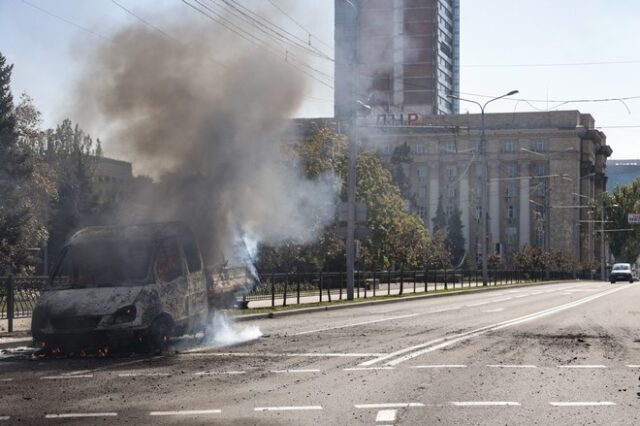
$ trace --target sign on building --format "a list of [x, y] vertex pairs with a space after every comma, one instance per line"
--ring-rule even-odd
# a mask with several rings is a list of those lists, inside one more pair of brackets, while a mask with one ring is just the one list
[[629, 213], [628, 216], [628, 224], [633, 224], [631, 225], [640, 224], [640, 213]]

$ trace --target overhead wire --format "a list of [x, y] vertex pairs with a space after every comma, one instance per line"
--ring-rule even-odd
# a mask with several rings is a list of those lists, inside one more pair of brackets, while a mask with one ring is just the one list
[[[185, 0], [180, 0], [185, 4], [212, 21], [220, 25], [247, 41], [253, 44], [264, 48], [270, 53], [276, 56], [281, 57], [280, 53], [274, 51], [260, 39], [254, 36], [223, 17], [217, 12], [201, 2], [200, 0], [192, 0], [206, 10], [204, 10]], [[291, 66], [299, 71], [331, 89], [335, 88], [332, 85], [298, 66], [291, 61], [287, 60], [289, 56], [285, 50], [285, 61]], [[319, 71], [304, 62], [298, 62], [303, 66], [310, 69], [315, 72]]]
[[282, 8], [275, 3], [271, 0], [268, 0], [268, 2], [296, 25], [303, 31], [307, 33], [309, 37], [309, 43], [311, 46], [311, 40], [312, 38], [316, 40], [325, 47], [329, 49], [333, 49], [333, 47], [328, 44], [324, 42], [319, 38], [315, 36], [295, 19]]
[[[275, 35], [284, 41], [309, 52], [322, 58], [331, 61], [335, 61], [331, 57], [313, 46], [308, 45], [307, 41], [299, 37], [278, 25], [263, 17], [239, 2], [235, 0], [219, 0], [238, 13], [241, 14], [244, 19], [251, 23], [259, 25]], [[214, 1], [218, 2], [218, 0], [208, 0], [210, 1]]]

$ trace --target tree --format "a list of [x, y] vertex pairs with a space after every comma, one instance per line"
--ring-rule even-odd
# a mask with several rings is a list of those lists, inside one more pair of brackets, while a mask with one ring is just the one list
[[434, 235], [439, 232], [437, 231], [442, 231], [446, 234], [447, 222], [447, 217], [445, 211], [444, 211], [442, 194], [441, 193], [438, 199], [438, 203], [435, 216], [432, 218], [433, 230]]
[[413, 160], [411, 156], [411, 148], [406, 142], [395, 147], [392, 153], [390, 160], [389, 170], [391, 173], [393, 181], [398, 187], [401, 195], [403, 199], [408, 200], [414, 205], [414, 195], [411, 191], [411, 186], [410, 179], [407, 173], [407, 168], [412, 164]]
[[37, 219], [37, 208], [31, 197], [31, 181], [33, 170], [33, 165], [29, 160], [29, 154], [20, 146], [19, 139], [18, 124], [9, 85], [13, 66], [6, 63], [6, 59], [0, 52], [0, 211], [0, 275], [19, 271], [32, 265], [33, 259], [30, 254], [30, 248], [38, 246], [45, 236], [43, 228]]
[[90, 224], [100, 205], [99, 194], [95, 174], [96, 152], [92, 138], [81, 130], [77, 124], [74, 126], [70, 119], [66, 119], [52, 131], [47, 134], [45, 158], [48, 164], [55, 172], [57, 193], [57, 198], [52, 201], [49, 207], [48, 224], [50, 235], [48, 247], [53, 259], [59, 253], [62, 246], [74, 231], [83, 226]]
[[[623, 229], [634, 228], [630, 231], [620, 231], [607, 233], [611, 251], [617, 262], [628, 262], [633, 263], [637, 261], [640, 256], [640, 226], [636, 225], [630, 225], [628, 222], [628, 213], [640, 213], [640, 178], [638, 178], [628, 185], [618, 186], [614, 189], [612, 193], [604, 198], [604, 207], [607, 220], [605, 224], [607, 229]], [[600, 217], [600, 208], [598, 208], [596, 214]]]
[[463, 225], [461, 219], [461, 212], [457, 206], [456, 206], [451, 214], [449, 215], [447, 223], [447, 233], [446, 244], [450, 252], [453, 265], [457, 267], [464, 261], [466, 251], [465, 246], [465, 240], [462, 231]]

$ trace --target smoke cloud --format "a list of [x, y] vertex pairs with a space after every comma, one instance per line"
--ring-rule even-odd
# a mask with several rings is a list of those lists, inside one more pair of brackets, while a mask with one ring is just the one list
[[111, 40], [99, 46], [87, 60], [85, 76], [79, 84], [76, 103], [85, 123], [108, 130], [105, 146], [107, 155], [133, 162], [135, 173], [152, 177], [157, 184], [134, 192], [115, 216], [114, 221], [125, 223], [172, 220], [185, 220], [194, 229], [209, 263], [219, 263], [223, 256], [230, 258], [239, 233], [249, 234], [262, 242], [275, 243], [288, 239], [310, 241], [333, 216], [337, 186], [335, 178], [330, 175], [315, 181], [304, 180], [296, 164], [286, 153], [284, 135], [288, 120], [299, 107], [308, 84], [307, 78], [285, 61], [205, 20], [177, 19], [162, 26], [164, 31], [179, 38], [179, 42], [141, 24], [121, 28]]

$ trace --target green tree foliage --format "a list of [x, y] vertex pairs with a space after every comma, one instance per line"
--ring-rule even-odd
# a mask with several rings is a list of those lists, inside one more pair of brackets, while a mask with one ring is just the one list
[[95, 174], [96, 152], [97, 148], [94, 144], [93, 139], [67, 118], [56, 129], [47, 133], [45, 159], [51, 169], [55, 171], [55, 180], [58, 196], [51, 202], [48, 213], [48, 220], [50, 236], [48, 246], [53, 258], [58, 254], [62, 246], [73, 232], [80, 227], [90, 224], [99, 207], [99, 194]]
[[447, 226], [447, 218], [446, 214], [444, 210], [442, 193], [438, 199], [438, 203], [435, 216], [432, 218], [433, 230], [434, 235], [440, 231], [446, 232]]
[[465, 246], [465, 240], [462, 231], [463, 225], [461, 219], [461, 212], [457, 206], [456, 206], [451, 214], [449, 215], [447, 223], [447, 234], [446, 243], [451, 255], [451, 261], [454, 266], [459, 266], [464, 260], [466, 251]]
[[409, 176], [407, 170], [413, 162], [411, 155], [411, 148], [406, 142], [395, 147], [392, 153], [390, 160], [389, 169], [391, 173], [393, 181], [398, 187], [401, 195], [403, 199], [411, 201], [412, 205], [415, 202], [414, 195], [411, 191], [411, 185]]
[[[611, 251], [617, 262], [636, 262], [640, 256], [640, 225], [630, 225], [628, 222], [628, 213], [640, 213], [640, 178], [636, 178], [638, 179], [627, 185], [616, 187], [611, 194], [604, 198], [604, 205], [607, 222], [606, 229], [627, 229], [631, 228], [634, 230], [628, 231], [619, 231], [606, 233], [610, 245]], [[600, 214], [599, 208], [596, 213], [599, 218]]]
[[34, 168], [31, 154], [21, 142], [22, 123], [17, 118], [9, 85], [12, 71], [12, 65], [8, 65], [4, 56], [0, 53], [0, 275], [10, 273], [20, 272], [33, 265], [34, 261], [30, 248], [39, 246], [46, 237], [46, 231], [38, 216], [38, 203], [34, 195], [36, 193], [34, 181], [38, 173]]

